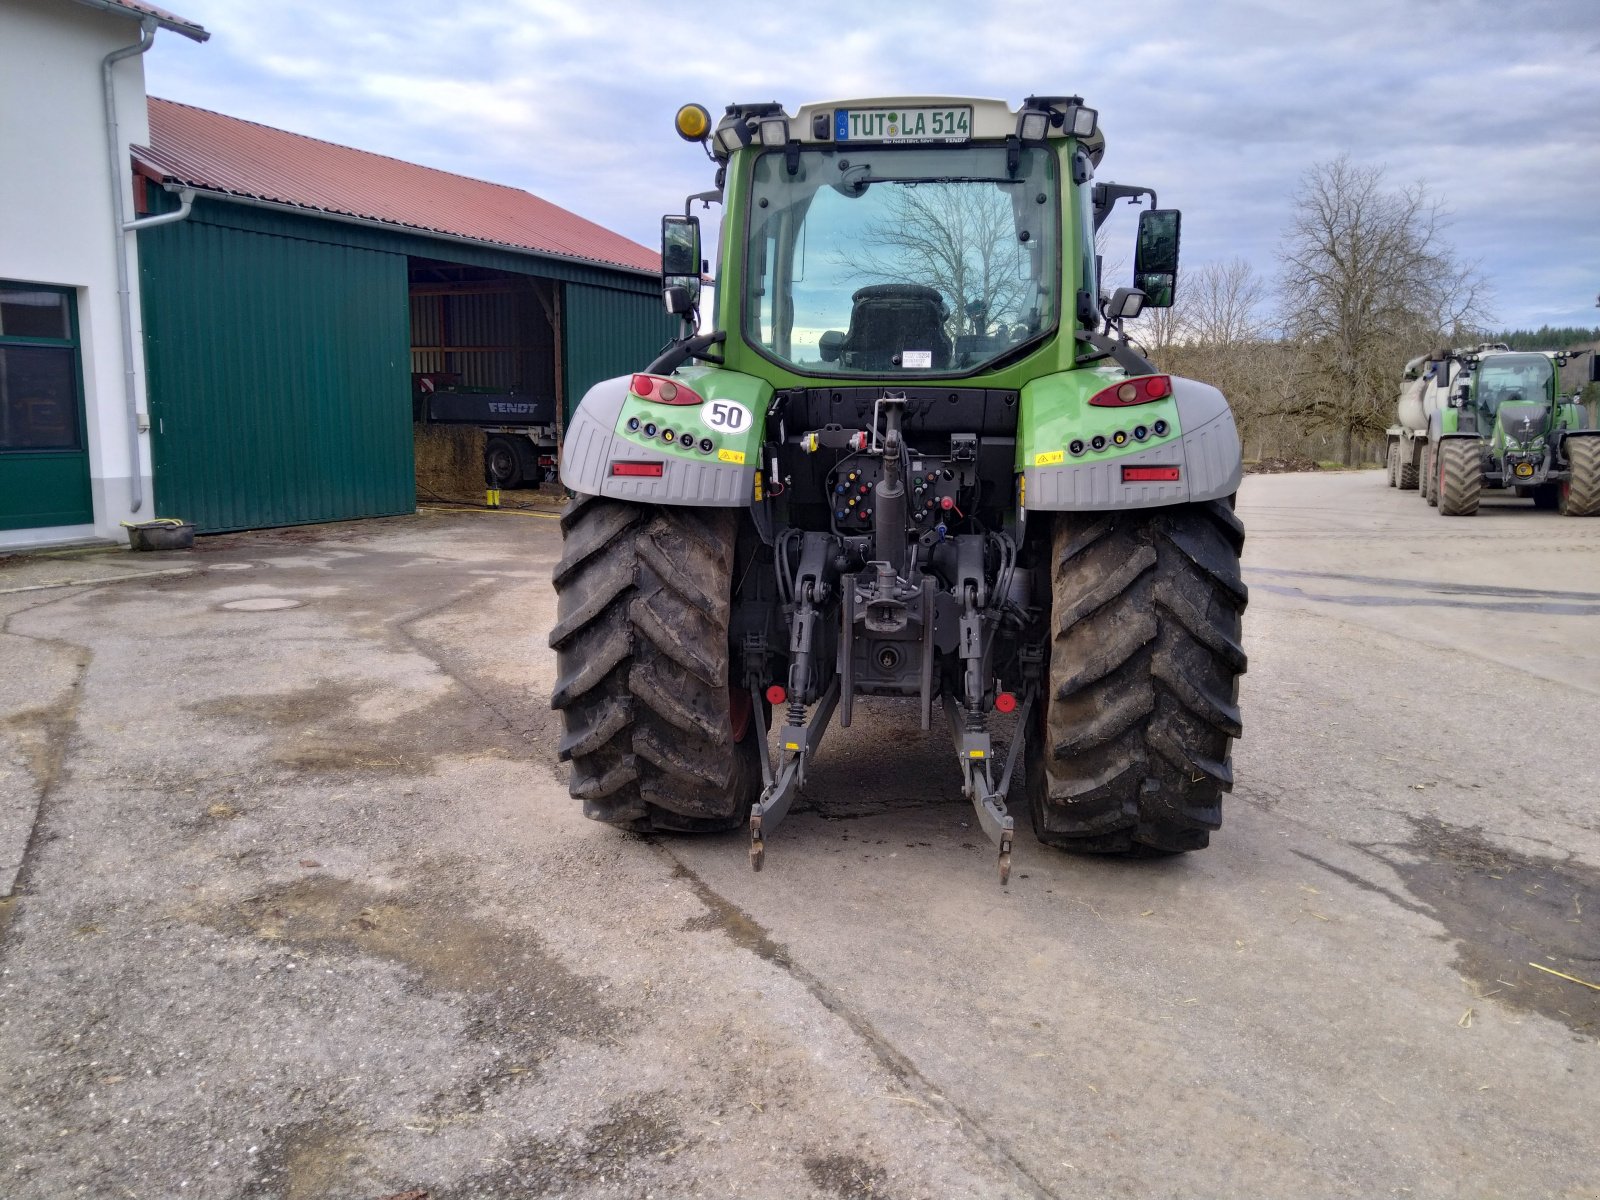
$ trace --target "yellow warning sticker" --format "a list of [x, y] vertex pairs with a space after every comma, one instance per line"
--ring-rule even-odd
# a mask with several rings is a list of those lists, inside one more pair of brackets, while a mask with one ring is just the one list
[[801, 749], [798, 743], [789, 742], [785, 744], [785, 750], [797, 752]]
[[718, 450], [718, 457], [719, 461], [741, 465], [745, 462], [746, 457], [744, 451], [733, 450], [724, 448]]
[[1038, 453], [1035, 458], [1035, 466], [1043, 466], [1059, 464], [1064, 462], [1065, 454], [1062, 450]]
[[980, 749], [977, 749], [969, 751], [969, 758], [980, 759], [985, 757], [985, 752]]

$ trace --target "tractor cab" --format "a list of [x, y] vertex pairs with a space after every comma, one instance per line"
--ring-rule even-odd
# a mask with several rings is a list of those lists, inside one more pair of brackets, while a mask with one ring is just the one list
[[1542, 448], [1556, 412], [1556, 372], [1553, 360], [1543, 353], [1490, 353], [1478, 359], [1470, 376], [1470, 396], [1473, 407], [1481, 414], [1482, 427], [1490, 432], [1492, 446], [1497, 449], [1533, 452]]

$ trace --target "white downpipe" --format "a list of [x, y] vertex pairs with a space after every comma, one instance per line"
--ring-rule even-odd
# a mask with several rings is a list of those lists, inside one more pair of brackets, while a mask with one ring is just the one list
[[103, 94], [114, 217], [114, 247], [117, 271], [124, 395], [131, 464], [130, 475], [130, 511], [137, 513], [143, 506], [142, 470], [139, 439], [141, 432], [135, 372], [132, 301], [126, 242], [128, 223], [124, 198], [124, 177], [128, 170], [126, 146], [120, 137], [115, 98], [114, 67], [119, 61], [145, 53], [153, 43], [157, 23], [148, 19], [142, 21], [140, 42], [111, 52], [102, 59]]
[[195, 194], [194, 190], [188, 187], [178, 188], [168, 183], [164, 188], [169, 192], [177, 192], [180, 202], [180, 207], [173, 211], [126, 222], [120, 227], [126, 232], [133, 232], [184, 220], [190, 215]]

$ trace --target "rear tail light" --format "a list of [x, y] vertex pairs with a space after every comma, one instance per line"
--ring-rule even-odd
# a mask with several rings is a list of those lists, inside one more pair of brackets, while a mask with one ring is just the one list
[[1177, 465], [1167, 466], [1125, 466], [1121, 468], [1122, 483], [1139, 482], [1173, 482], [1180, 480], [1180, 469]]
[[690, 388], [679, 382], [663, 376], [642, 373], [633, 375], [630, 384], [630, 391], [641, 399], [651, 402], [679, 406], [690, 406], [703, 404], [703, 398]]
[[1172, 394], [1170, 377], [1162, 374], [1132, 378], [1105, 388], [1090, 398], [1088, 402], [1091, 406], [1108, 407], [1123, 407], [1146, 403], [1165, 398]]
[[616, 477], [647, 477], [660, 478], [663, 474], [663, 463], [659, 461], [650, 462], [636, 461], [613, 461], [611, 465], [611, 476]]

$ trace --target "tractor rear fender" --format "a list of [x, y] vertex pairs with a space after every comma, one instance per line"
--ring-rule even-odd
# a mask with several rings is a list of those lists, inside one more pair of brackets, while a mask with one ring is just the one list
[[[1586, 440], [1595, 439], [1600, 439], [1600, 428], [1595, 429], [1568, 429], [1563, 431], [1557, 444], [1558, 448], [1563, 447], [1566, 442], [1582, 439]], [[1562, 459], [1567, 457], [1565, 450], [1561, 449]]]
[[[1224, 396], [1216, 387], [1174, 375], [1171, 379], [1181, 435], [1177, 440], [1091, 462], [1027, 467], [1024, 471], [1026, 508], [1038, 511], [1075, 511], [1129, 509], [1221, 499], [1236, 493], [1242, 478], [1242, 450], [1233, 415]], [[1171, 481], [1124, 481], [1123, 468], [1177, 466], [1179, 478]]]
[[[760, 432], [766, 404], [759, 396], [753, 404], [743, 395], [737, 435], [706, 428], [707, 411], [717, 390], [701, 370], [683, 370], [675, 374], [708, 397], [705, 405], [693, 407], [645, 405], [629, 395], [631, 375], [602, 381], [587, 391], [565, 432], [559, 473], [564, 486], [576, 493], [654, 504], [718, 507], [748, 507], [754, 496]], [[702, 437], [712, 438], [715, 448], [708, 452], [628, 433], [625, 422], [630, 414], [676, 432], [694, 431], [696, 446]], [[758, 382], [747, 377], [737, 377], [751, 385]]]

